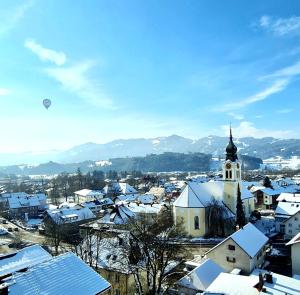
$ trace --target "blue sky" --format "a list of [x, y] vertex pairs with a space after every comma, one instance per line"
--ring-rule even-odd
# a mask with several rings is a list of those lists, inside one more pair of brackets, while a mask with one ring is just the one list
[[[300, 57], [300, 1], [178, 1], [174, 0], [124, 1], [105, 0], [73, 1], [44, 0], [14, 1], [0, 1], [0, 108], [1, 140], [0, 151], [36, 151], [66, 148], [89, 141], [101, 143], [120, 138], [153, 137], [175, 134], [193, 138], [197, 138], [209, 135], [225, 135], [231, 120], [235, 136], [300, 138], [300, 126], [298, 118], [300, 107], [299, 93]], [[41, 105], [44, 98], [52, 99], [52, 106], [47, 110]]]

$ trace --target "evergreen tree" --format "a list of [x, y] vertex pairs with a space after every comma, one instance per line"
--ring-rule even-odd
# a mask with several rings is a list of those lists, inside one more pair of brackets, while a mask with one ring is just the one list
[[237, 196], [236, 213], [236, 225], [237, 225], [241, 228], [246, 224], [245, 215], [243, 207], [243, 203], [241, 197], [241, 193], [239, 183], [238, 185], [237, 192]]
[[271, 181], [269, 177], [267, 176], [264, 178], [263, 185], [264, 186], [267, 188], [272, 188], [273, 189]]

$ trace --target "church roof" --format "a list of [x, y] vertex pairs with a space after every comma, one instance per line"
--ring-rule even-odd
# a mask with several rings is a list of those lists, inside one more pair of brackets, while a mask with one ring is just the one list
[[[213, 198], [217, 199], [215, 200], [223, 201], [223, 196], [225, 181], [210, 181], [212, 182], [199, 183], [193, 182], [189, 182], [186, 186], [183, 191], [174, 203], [174, 207], [197, 208], [206, 208]], [[240, 181], [240, 187], [241, 191], [242, 199], [247, 199], [252, 197], [252, 195], [245, 185]]]
[[229, 142], [226, 148], [226, 160], [230, 160], [230, 161], [234, 162], [238, 159], [237, 154], [237, 148], [233, 142], [232, 132], [230, 126], [230, 133]]

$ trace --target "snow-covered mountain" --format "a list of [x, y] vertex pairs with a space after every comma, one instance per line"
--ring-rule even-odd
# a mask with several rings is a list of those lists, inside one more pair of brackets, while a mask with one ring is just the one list
[[[144, 156], [148, 154], [159, 154], [165, 152], [179, 152], [183, 153], [194, 152], [199, 152], [213, 155], [214, 156], [223, 156], [228, 142], [228, 137], [210, 136], [201, 138], [197, 140], [194, 140], [176, 135], [172, 135], [166, 137], [130, 139], [121, 139], [112, 141], [104, 144], [88, 143], [76, 146], [68, 150], [62, 151], [53, 151], [46, 153], [0, 154], [0, 165], [8, 165], [24, 163], [33, 164], [51, 161], [62, 163], [72, 163], [90, 160], [94, 161], [101, 160], [107, 160], [112, 158], [125, 157]], [[234, 140], [241, 154], [253, 156], [265, 159], [276, 156], [287, 158], [295, 155], [300, 156], [300, 139], [276, 139], [271, 137], [261, 138], [245, 137]]]

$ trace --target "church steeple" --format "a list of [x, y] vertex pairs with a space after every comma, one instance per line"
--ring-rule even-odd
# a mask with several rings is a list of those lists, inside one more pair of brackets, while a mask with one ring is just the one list
[[226, 148], [226, 160], [231, 160], [229, 161], [236, 162], [234, 161], [238, 160], [237, 153], [237, 148], [233, 142], [232, 132], [231, 125], [230, 128], [230, 133], [229, 142]]

